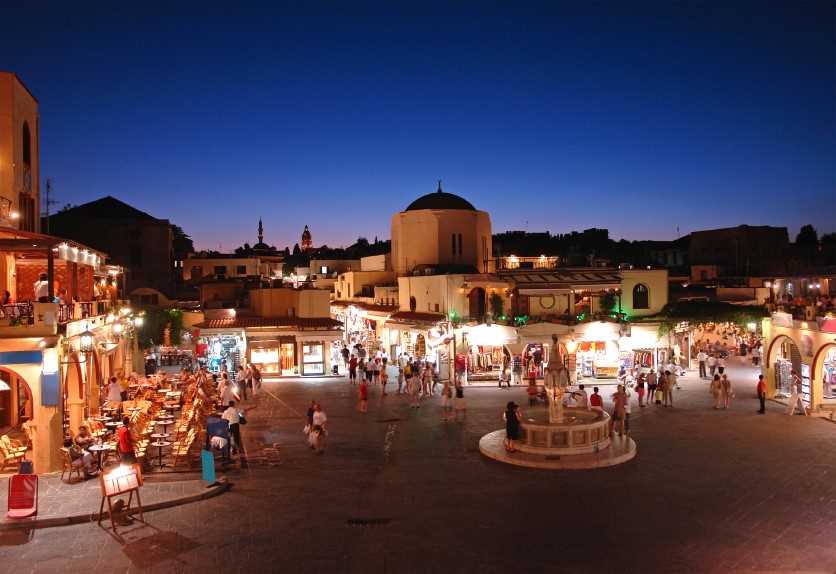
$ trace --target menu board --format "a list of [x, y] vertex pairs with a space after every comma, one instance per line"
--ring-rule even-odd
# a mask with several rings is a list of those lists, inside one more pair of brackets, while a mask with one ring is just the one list
[[127, 466], [120, 466], [109, 472], [100, 475], [100, 483], [103, 496], [112, 496], [122, 494], [139, 488], [143, 483], [141, 470], [138, 464]]

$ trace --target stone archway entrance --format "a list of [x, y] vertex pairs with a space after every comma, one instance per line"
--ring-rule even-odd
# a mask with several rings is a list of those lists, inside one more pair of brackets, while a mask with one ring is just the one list
[[7, 368], [0, 367], [0, 429], [6, 429], [18, 427], [33, 418], [33, 403], [31, 390], [27, 382], [15, 372]]
[[772, 341], [766, 358], [767, 364], [774, 374], [773, 380], [769, 383], [775, 388], [775, 398], [788, 398], [790, 394], [791, 371], [801, 372], [802, 359], [800, 351], [793, 339], [785, 335], [780, 335]]

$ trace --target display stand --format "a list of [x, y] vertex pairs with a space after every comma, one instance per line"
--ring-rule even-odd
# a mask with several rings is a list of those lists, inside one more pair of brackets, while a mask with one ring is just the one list
[[143, 483], [142, 471], [139, 464], [120, 466], [108, 473], [100, 475], [100, 483], [102, 495], [98, 520], [100, 526], [104, 518], [104, 505], [107, 500], [108, 514], [113, 532], [118, 534], [116, 523], [114, 519], [112, 498], [126, 494], [130, 494], [123, 511], [130, 511], [134, 495], [136, 494], [137, 507], [140, 515], [140, 520], [144, 522], [143, 510], [139, 491]]

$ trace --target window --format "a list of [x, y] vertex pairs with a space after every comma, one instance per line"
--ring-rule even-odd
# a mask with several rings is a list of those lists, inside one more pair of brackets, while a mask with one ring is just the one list
[[439, 304], [437, 303], [435, 303], [435, 312], [439, 312]]
[[417, 307], [417, 302], [415, 297], [411, 295], [409, 302], [410, 311], [415, 312]]
[[463, 252], [462, 243], [462, 235], [460, 232], [458, 235], [458, 254], [461, 256]]
[[31, 166], [31, 136], [30, 129], [27, 122], [24, 121], [22, 131], [22, 149], [23, 163], [27, 166]]
[[246, 265], [237, 265], [236, 268], [236, 274], [239, 275], [247, 275]]
[[701, 281], [707, 281], [708, 279], [708, 272], [705, 270], [700, 270], [700, 277]]
[[456, 234], [452, 234], [451, 236], [452, 240], [452, 255], [455, 256], [456, 254]]
[[225, 275], [226, 273], [226, 266], [214, 266], [214, 274], [217, 275]]
[[633, 309], [649, 309], [649, 292], [647, 287], [642, 284], [637, 284], [633, 289]]
[[320, 267], [320, 273], [323, 275], [328, 275], [328, 267], [323, 265], [323, 266]]
[[201, 266], [193, 266], [191, 269], [191, 277], [192, 279], [197, 278], [201, 278], [203, 274]]

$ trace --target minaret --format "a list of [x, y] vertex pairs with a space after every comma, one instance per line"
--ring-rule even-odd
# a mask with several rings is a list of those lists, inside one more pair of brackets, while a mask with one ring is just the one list
[[263, 227], [262, 220], [263, 219], [259, 218], [258, 229], [258, 242], [259, 244], [263, 243]]
[[307, 225], [305, 225], [302, 235], [301, 240], [301, 251], [305, 252], [313, 248], [313, 246], [311, 233]]

